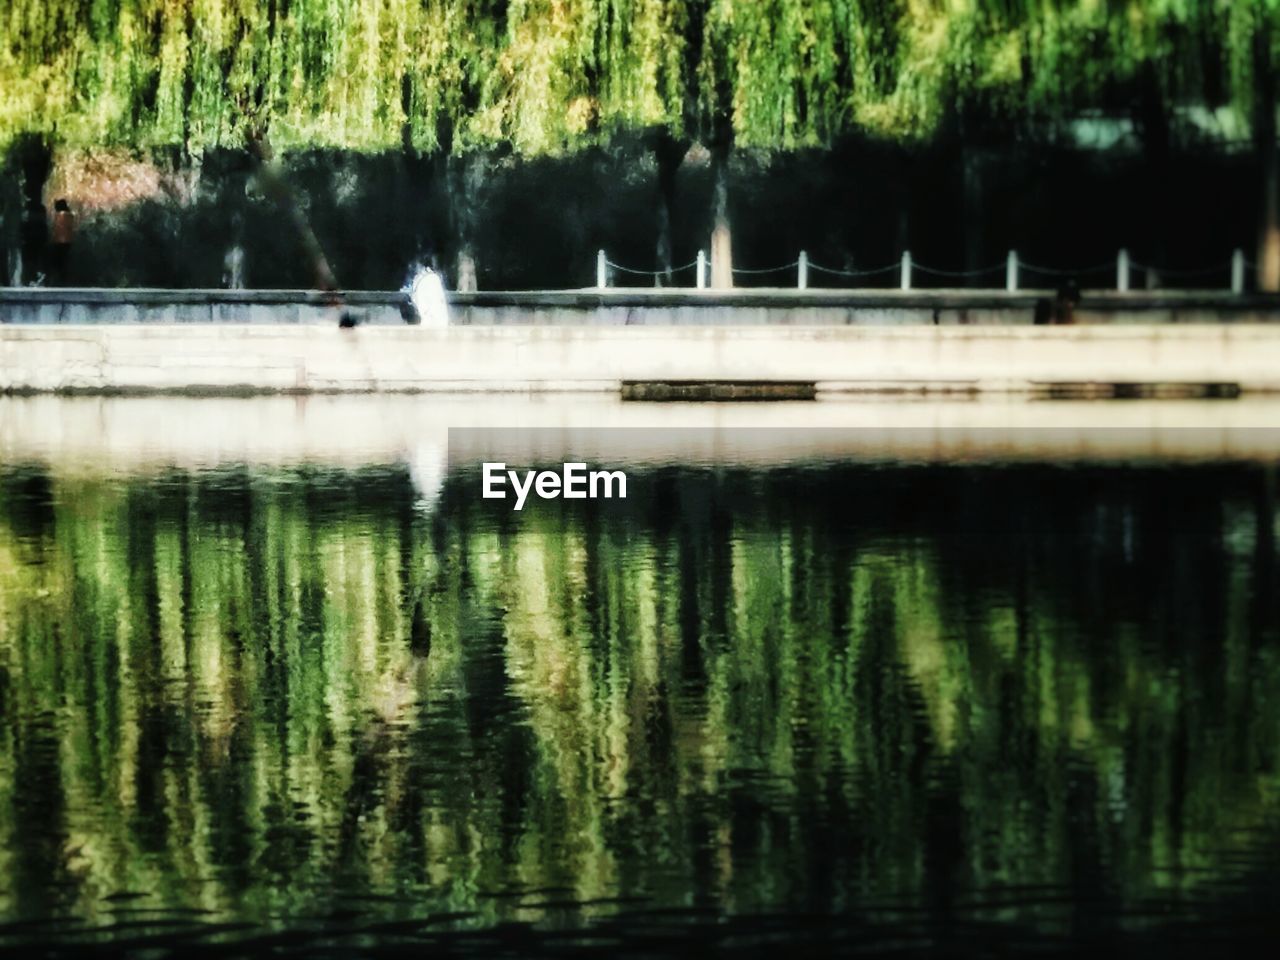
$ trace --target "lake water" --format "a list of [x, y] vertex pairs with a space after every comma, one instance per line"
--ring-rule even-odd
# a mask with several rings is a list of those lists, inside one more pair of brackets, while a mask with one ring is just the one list
[[[651, 955], [673, 952], [929, 953], [1074, 952], [1120, 941], [1134, 954], [1200, 956], [1230, 940], [1273, 933], [1280, 897], [1280, 582], [1275, 435], [1247, 426], [1171, 433], [1178, 414], [1156, 404], [970, 411], [972, 430], [947, 419], [926, 435], [805, 432], [814, 405], [749, 416], [797, 417], [791, 428], [735, 444], [732, 407], [644, 414], [693, 431], [625, 462], [626, 432], [598, 435], [630, 477], [627, 501], [547, 502], [517, 514], [480, 500], [476, 464], [440, 457], [447, 438], [422, 427], [423, 446], [383, 440], [428, 400], [389, 407], [348, 398], [302, 410], [295, 401], [0, 401], [0, 951], [38, 944], [69, 957], [91, 947], [190, 954]], [[576, 423], [582, 409], [506, 402], [511, 422]], [[1030, 423], [1084, 408], [1088, 429], [1036, 431]], [[589, 421], [624, 423], [632, 413], [588, 405]], [[881, 422], [922, 416], [923, 407], [884, 406]], [[1244, 416], [1230, 403], [1206, 418]], [[1119, 416], [1128, 433], [1098, 427]]]

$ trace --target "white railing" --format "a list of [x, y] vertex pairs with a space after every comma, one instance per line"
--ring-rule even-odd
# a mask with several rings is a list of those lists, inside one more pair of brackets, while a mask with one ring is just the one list
[[[1013, 292], [1023, 289], [1024, 276], [1058, 283], [1114, 272], [1114, 289], [1121, 292], [1130, 291], [1133, 271], [1141, 271], [1152, 289], [1165, 280], [1220, 276], [1233, 294], [1245, 292], [1246, 271], [1255, 270], [1255, 264], [1246, 259], [1242, 250], [1236, 248], [1228, 260], [1196, 268], [1173, 268], [1159, 267], [1134, 260], [1126, 249], [1119, 249], [1115, 260], [1075, 267], [1059, 267], [1040, 265], [1022, 259], [1015, 250], [1010, 250], [1002, 262], [979, 268], [956, 270], [928, 266], [913, 259], [911, 251], [903, 251], [899, 259], [885, 265], [868, 268], [835, 268], [816, 263], [803, 249], [795, 260], [768, 268], [733, 268], [734, 276], [761, 276], [794, 272], [794, 288], [809, 289], [811, 272], [855, 280], [898, 273], [900, 290], [912, 290], [916, 274], [965, 281], [984, 276], [995, 278], [1003, 271], [1005, 291]], [[691, 270], [694, 288], [707, 288], [707, 255], [700, 249], [694, 261], [666, 270], [646, 270], [633, 268], [610, 260], [604, 250], [599, 250], [596, 263], [596, 288], [611, 288], [613, 272], [658, 280], [664, 278], [669, 286], [677, 286], [676, 279]]]

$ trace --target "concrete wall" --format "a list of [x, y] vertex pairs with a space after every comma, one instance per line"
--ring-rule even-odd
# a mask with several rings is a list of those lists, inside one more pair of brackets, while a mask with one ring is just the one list
[[374, 326], [343, 330], [334, 326], [209, 324], [61, 325], [0, 325], [0, 391], [354, 392], [359, 391], [619, 391], [624, 381], [812, 382], [819, 392], [912, 389], [975, 391], [1024, 391], [1051, 384], [1233, 384], [1245, 391], [1280, 391], [1280, 326], [1256, 324], [1139, 326], [642, 327], [588, 326], [456, 327], [436, 330], [401, 326]]
[[[742, 289], [727, 291], [678, 289], [613, 289], [605, 290], [450, 293], [451, 323], [456, 326], [669, 325], [744, 326], [885, 325], [1031, 325], [1036, 299], [1053, 296], [1051, 291], [917, 290]], [[0, 288], [0, 324], [246, 323], [251, 324], [336, 324], [339, 310], [316, 291], [287, 290], [264, 291], [116, 289]], [[1272, 322], [1280, 320], [1280, 298], [1252, 294], [1236, 296], [1219, 292], [1139, 291], [1127, 293], [1087, 293], [1076, 312], [1077, 324]], [[343, 304], [366, 324], [402, 326], [399, 294], [388, 292], [348, 292]]]

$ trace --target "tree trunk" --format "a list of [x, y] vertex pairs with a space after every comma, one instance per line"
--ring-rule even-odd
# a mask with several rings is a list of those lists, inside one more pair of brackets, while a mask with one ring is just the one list
[[476, 265], [471, 247], [467, 245], [460, 248], [458, 252], [456, 267], [456, 290], [460, 292], [475, 292], [478, 288]]
[[731, 226], [728, 205], [728, 150], [718, 150], [715, 155], [714, 172], [713, 229], [711, 239], [711, 287], [718, 289], [728, 289], [734, 287]]
[[478, 196], [483, 178], [483, 166], [476, 156], [462, 154], [451, 158], [450, 197], [450, 210], [456, 248], [454, 287], [459, 292], [471, 292], [478, 289], [477, 270], [473, 246], [477, 216]]
[[341, 302], [341, 297], [337, 296], [338, 286], [335, 276], [306, 215], [284, 175], [283, 169], [275, 159], [270, 145], [265, 135], [251, 137], [249, 141], [250, 152], [257, 161], [257, 175], [263, 191], [282, 208], [293, 224], [313, 273], [315, 289], [335, 294], [331, 302], [336, 304]]
[[[1275, 95], [1259, 98], [1268, 102], [1258, 107], [1257, 140], [1258, 160], [1262, 166], [1262, 213], [1258, 227], [1258, 289], [1270, 293], [1280, 292], [1280, 152], [1276, 148]], [[1272, 81], [1269, 77], [1264, 85], [1270, 90]]]
[[[913, 194], [911, 187], [914, 180], [913, 160], [911, 154], [904, 149], [897, 152], [895, 167], [898, 175], [893, 182], [892, 201], [897, 211], [895, 227], [895, 250], [898, 257], [911, 250], [911, 201]], [[892, 285], [897, 286], [900, 281], [899, 273], [890, 274]]]
[[[1277, 150], [1275, 126], [1273, 118], [1269, 134], [1259, 144], [1262, 169], [1262, 208], [1257, 263], [1258, 289], [1267, 292], [1280, 292], [1280, 156]], [[1274, 111], [1274, 100], [1270, 109]]]
[[0, 251], [3, 255], [4, 274], [0, 282], [15, 286], [22, 286], [22, 259], [21, 248], [23, 209], [22, 174], [20, 169], [11, 157], [0, 163]]
[[401, 214], [410, 223], [412, 252], [406, 267], [406, 274], [415, 262], [422, 262], [428, 257], [427, 216], [427, 193], [440, 164], [433, 162], [433, 158], [424, 156], [414, 145], [411, 117], [413, 110], [413, 77], [407, 72], [401, 76], [401, 103], [404, 119], [401, 124], [400, 185], [398, 200]]
[[677, 140], [664, 130], [654, 148], [658, 172], [657, 238], [656, 242], [655, 263], [657, 286], [668, 287], [675, 285], [672, 225], [676, 196], [677, 175], [687, 148], [687, 143]]
[[1261, 209], [1257, 264], [1258, 289], [1267, 292], [1280, 292], [1280, 171], [1278, 167], [1275, 80], [1272, 70], [1269, 30], [1263, 24], [1254, 38], [1255, 113], [1253, 125], [1256, 151], [1261, 168]]
[[655, 287], [671, 287], [675, 285], [673, 262], [671, 230], [671, 213], [668, 204], [662, 199], [657, 208], [657, 238], [655, 254], [656, 271], [655, 276]]
[[243, 246], [237, 237], [224, 255], [222, 280], [224, 288], [236, 290], [245, 289], [244, 274], [245, 254]]
[[987, 265], [983, 247], [984, 234], [982, 184], [980, 164], [981, 159], [976, 149], [964, 141], [965, 131], [962, 123], [961, 130], [961, 157], [963, 226], [964, 268], [970, 275], [963, 280], [964, 286], [979, 287], [991, 285], [994, 281], [991, 275], [979, 275], [978, 271]]
[[1173, 133], [1167, 100], [1154, 65], [1148, 62], [1143, 72], [1136, 121], [1141, 131], [1145, 161], [1146, 195], [1142, 220], [1147, 230], [1145, 258], [1153, 266], [1145, 271], [1144, 284], [1148, 290], [1159, 289], [1162, 283], [1161, 270], [1168, 268], [1168, 239], [1176, 233], [1173, 223], [1171, 159], [1173, 146]]
[[48, 240], [48, 214], [43, 201], [44, 188], [52, 168], [52, 150], [42, 136], [26, 135], [14, 147], [21, 173], [23, 208], [20, 230], [19, 252], [14, 264], [15, 285], [40, 279], [46, 268]]

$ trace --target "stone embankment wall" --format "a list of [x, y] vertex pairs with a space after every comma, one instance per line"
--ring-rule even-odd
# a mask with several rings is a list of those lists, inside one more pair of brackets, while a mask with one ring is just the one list
[[454, 326], [443, 330], [379, 324], [340, 330], [335, 324], [150, 323], [146, 324], [0, 324], [0, 392], [178, 392], [201, 393], [487, 391], [498, 392], [623, 391], [624, 384], [811, 384], [815, 396], [852, 392], [938, 391], [967, 393], [1086, 390], [1098, 385], [1154, 385], [1173, 391], [1208, 386], [1213, 393], [1280, 391], [1280, 326], [1262, 323], [1068, 326], [988, 325], [710, 326], [528, 325]]

